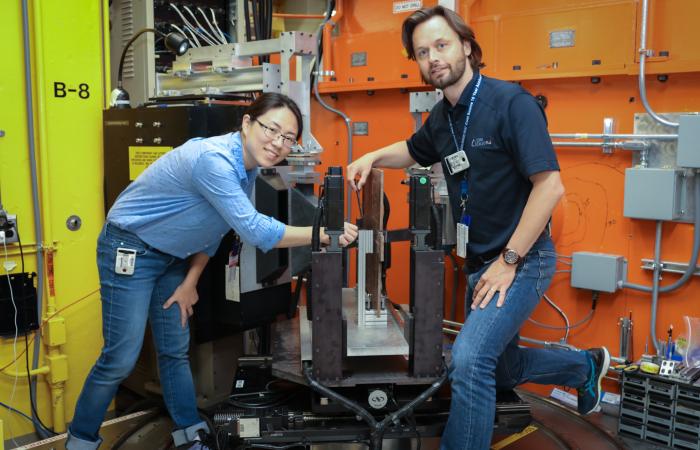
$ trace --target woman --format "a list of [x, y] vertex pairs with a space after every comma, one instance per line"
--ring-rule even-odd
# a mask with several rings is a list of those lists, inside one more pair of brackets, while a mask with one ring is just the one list
[[[249, 199], [258, 167], [273, 167], [287, 157], [302, 132], [302, 117], [297, 105], [282, 94], [263, 94], [245, 111], [240, 132], [205, 139], [195, 138], [164, 155], [141, 174], [118, 198], [108, 214], [106, 223], [98, 239], [97, 258], [101, 287], [104, 344], [100, 357], [90, 372], [77, 403], [65, 448], [71, 450], [95, 449], [100, 445], [99, 429], [105, 413], [121, 381], [129, 375], [139, 357], [147, 319], [151, 324], [157, 353], [164, 401], [177, 429], [172, 435], [177, 448], [207, 448], [200, 440], [202, 434], [210, 431], [197, 412], [195, 393], [187, 353], [189, 345], [188, 320], [198, 299], [196, 287], [201, 272], [229, 229], [234, 229], [243, 241], [262, 250], [307, 245], [311, 244], [312, 228], [289, 226], [257, 212]], [[347, 223], [339, 243], [346, 246], [357, 237], [357, 227]], [[328, 242], [328, 236], [321, 232], [321, 240]]]

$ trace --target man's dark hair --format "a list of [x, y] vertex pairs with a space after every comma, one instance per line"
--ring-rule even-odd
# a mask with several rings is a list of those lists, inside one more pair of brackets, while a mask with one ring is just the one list
[[412, 37], [415, 29], [418, 25], [427, 21], [433, 17], [439, 16], [444, 18], [452, 30], [456, 32], [462, 43], [468, 42], [471, 48], [471, 53], [468, 58], [469, 58], [471, 68], [475, 71], [485, 66], [481, 61], [482, 57], [482, 52], [481, 48], [475, 39], [475, 35], [473, 31], [458, 14], [451, 10], [439, 5], [433, 7], [420, 9], [412, 14], [403, 22], [402, 29], [402, 39], [403, 45], [407, 52], [409, 59], [416, 60]]
[[296, 139], [299, 139], [303, 130], [303, 122], [302, 115], [297, 105], [292, 99], [285, 95], [278, 93], [264, 93], [257, 98], [245, 111], [245, 114], [248, 114], [253, 121], [271, 109], [286, 107], [292, 112], [296, 119], [298, 128]]

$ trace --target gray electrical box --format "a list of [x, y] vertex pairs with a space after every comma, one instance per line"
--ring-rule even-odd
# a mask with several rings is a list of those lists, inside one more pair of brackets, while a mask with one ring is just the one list
[[628, 168], [625, 172], [624, 207], [624, 217], [654, 220], [677, 220], [682, 216], [681, 205], [681, 195], [683, 184], [683, 171], [675, 169], [641, 168]]
[[571, 286], [576, 288], [593, 290], [603, 292], [613, 293], [620, 289], [626, 277], [626, 262], [623, 256], [588, 252], [576, 252], [572, 255], [571, 278]]
[[681, 167], [692, 168], [700, 168], [700, 115], [681, 115], [679, 120], [677, 156], [677, 165]]

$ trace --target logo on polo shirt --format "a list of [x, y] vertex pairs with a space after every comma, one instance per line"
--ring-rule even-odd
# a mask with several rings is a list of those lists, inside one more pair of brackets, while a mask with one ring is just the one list
[[471, 147], [482, 147], [489, 146], [493, 144], [493, 138], [491, 137], [476, 137], [478, 138], [473, 138], [471, 142]]

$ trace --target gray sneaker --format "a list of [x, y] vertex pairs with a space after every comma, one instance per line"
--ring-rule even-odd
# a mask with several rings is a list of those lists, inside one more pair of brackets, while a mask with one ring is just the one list
[[590, 371], [589, 378], [585, 384], [578, 389], [578, 412], [584, 416], [594, 411], [599, 404], [602, 397], [601, 381], [608, 371], [610, 364], [610, 355], [606, 347], [588, 349], [587, 353], [586, 351], [590, 365]]

